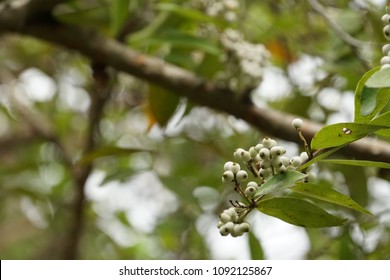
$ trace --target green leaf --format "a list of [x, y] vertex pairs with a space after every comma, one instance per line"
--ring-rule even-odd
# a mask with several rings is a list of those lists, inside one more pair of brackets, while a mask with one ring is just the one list
[[[390, 128], [390, 111], [380, 115], [371, 121], [370, 124], [380, 125], [389, 127]], [[379, 135], [390, 138], [390, 129], [384, 129], [385, 130], [380, 130], [375, 133], [378, 135]]]
[[128, 18], [129, 14], [129, 0], [116, 0], [112, 2], [110, 13], [111, 18], [110, 19], [110, 28], [111, 34], [115, 36], [116, 35], [120, 32], [123, 26]]
[[303, 164], [296, 169], [297, 171], [301, 171], [305, 169], [311, 165], [322, 160], [330, 155], [334, 153], [343, 147], [345, 145], [340, 145], [342, 146], [335, 147], [328, 150], [324, 152], [323, 152], [316, 156], [312, 159]]
[[123, 156], [129, 155], [133, 153], [140, 152], [151, 152], [154, 150], [143, 148], [123, 148], [115, 146], [105, 146], [100, 148], [99, 148], [88, 153], [81, 158], [78, 162], [78, 164], [85, 165], [90, 163], [99, 158], [109, 156]]
[[371, 161], [361, 160], [354, 160], [334, 159], [330, 159], [328, 160], [324, 160], [322, 161], [326, 163], [337, 164], [348, 165], [353, 166], [372, 167], [382, 168], [386, 169], [390, 169], [390, 163], [382, 162]]
[[[389, 83], [388, 81], [389, 73], [386, 69], [380, 70], [380, 67], [377, 67], [367, 72], [358, 83], [355, 93], [355, 111], [354, 122], [363, 123], [367, 123], [380, 112], [389, 101], [390, 95]], [[380, 85], [385, 85], [385, 87], [380, 87]], [[387, 81], [385, 80], [387, 75]]]
[[372, 215], [370, 212], [362, 207], [349, 197], [331, 188], [322, 185], [309, 183], [302, 183], [298, 182], [295, 186], [291, 187], [291, 191], [292, 190], [301, 194], [321, 200], [346, 207], [363, 213]]
[[273, 176], [258, 189], [255, 195], [256, 196], [264, 195], [285, 189], [293, 185], [299, 180], [305, 178], [307, 175], [297, 171], [293, 170], [288, 170], [283, 174], [278, 174], [274, 176]]
[[330, 214], [321, 208], [305, 200], [285, 197], [277, 197], [261, 201], [257, 209], [261, 212], [273, 216], [291, 224], [304, 227], [316, 228], [338, 226], [343, 225], [347, 219], [342, 219]]
[[375, 71], [372, 75], [371, 74], [365, 83], [365, 86], [371, 88], [390, 88], [390, 68], [386, 68]]
[[386, 126], [374, 125], [370, 124], [352, 123], [336, 123], [338, 124], [329, 125], [324, 127], [315, 134], [312, 140], [311, 145], [311, 149], [315, 150], [323, 148], [327, 148], [334, 147], [350, 143], [362, 138], [379, 130], [387, 128]]
[[148, 104], [149, 111], [151, 120], [150, 121], [150, 126], [156, 122], [163, 127], [167, 125], [168, 122], [175, 112], [180, 101], [180, 97], [173, 94], [164, 88], [153, 85], [149, 85]]
[[251, 230], [248, 234], [249, 236], [249, 245], [251, 257], [252, 260], [264, 260], [264, 252], [260, 242], [252, 232]]

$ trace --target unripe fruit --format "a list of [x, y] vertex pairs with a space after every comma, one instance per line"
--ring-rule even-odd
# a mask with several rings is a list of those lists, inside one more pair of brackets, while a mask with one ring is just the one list
[[236, 150], [233, 155], [236, 159], [240, 159], [242, 158], [242, 154], [246, 151], [244, 149], [240, 148], [236, 149]]
[[302, 152], [300, 155], [300, 157], [302, 161], [302, 163], [306, 162], [309, 158], [309, 157], [307, 153], [308, 152]]
[[240, 224], [239, 223], [240, 229], [242, 232], [248, 232], [250, 229], [250, 225], [246, 222], [244, 222]]
[[234, 226], [233, 233], [236, 236], [242, 236], [244, 233], [243, 228], [242, 230], [241, 224], [237, 224]]
[[277, 168], [275, 168], [276, 173], [279, 174], [284, 174], [286, 172], [287, 168], [283, 165], [281, 167]]
[[386, 39], [389, 40], [390, 40], [390, 25], [386, 25], [383, 30], [383, 33]]
[[229, 232], [229, 233], [233, 232], [234, 227], [234, 223], [233, 222], [229, 222], [225, 224], [222, 228], [223, 228]]
[[272, 159], [272, 166], [275, 168], [281, 168], [279, 167], [283, 166], [283, 164], [280, 158], [278, 157], [276, 157]]
[[390, 21], [390, 15], [388, 14], [384, 14], [381, 18], [383, 24], [385, 24], [385, 25], [390, 23], [389, 19]]
[[226, 229], [225, 225], [223, 226], [219, 229], [219, 231], [222, 236], [226, 236], [230, 234], [228, 233], [230, 233], [228, 229]]
[[253, 187], [254, 186], [250, 186], [245, 189], [245, 194], [249, 197], [253, 197], [255, 195], [257, 188]]
[[390, 44], [387, 44], [382, 47], [382, 51], [383, 55], [388, 56], [390, 51]]
[[272, 164], [271, 160], [267, 159], [264, 159], [261, 163], [260, 165], [262, 169], [266, 169], [270, 168]]
[[240, 172], [240, 168], [241, 169], [239, 164], [237, 163], [233, 163], [231, 166], [231, 170], [235, 175], [239, 170]]
[[297, 118], [295, 118], [292, 122], [292, 126], [296, 129], [300, 129], [303, 125], [303, 121], [301, 119]]
[[231, 171], [231, 167], [233, 164], [233, 162], [231, 161], [229, 161], [225, 163], [224, 166], [224, 171]]
[[256, 151], [255, 147], [251, 147], [249, 150], [250, 157], [253, 159], [255, 159], [258, 154], [258, 151]]
[[237, 181], [240, 182], [244, 182], [248, 179], [248, 175], [246, 171], [245, 170], [241, 170], [237, 172], [236, 177]]
[[272, 139], [268, 137], [265, 137], [262, 141], [262, 143], [264, 147], [269, 149], [270, 148], [272, 147], [274, 143]]
[[385, 56], [381, 58], [380, 63], [382, 65], [390, 64], [390, 56]]
[[221, 222], [225, 224], [229, 222], [231, 222], [232, 218], [231, 220], [231, 216], [224, 212], [220, 214], [220, 218], [219, 216]]
[[270, 174], [271, 176], [272, 170], [269, 168], [265, 169], [261, 168], [263, 169], [260, 169], [259, 173], [260, 177], [265, 178], [267, 178]]
[[275, 146], [270, 149], [270, 152], [273, 157], [277, 156], [281, 156], [281, 155], [285, 154], [286, 151], [284, 147], [280, 146]]
[[262, 148], [259, 153], [259, 154], [262, 159], [269, 159], [270, 157], [270, 150], [267, 148]]
[[295, 156], [291, 158], [290, 162], [291, 166], [295, 167], [299, 167], [302, 163], [302, 160], [300, 156]]
[[236, 207], [230, 207], [229, 209], [225, 210], [229, 215], [231, 217], [231, 221], [236, 222], [238, 219], [238, 214], [235, 208]]
[[263, 144], [258, 144], [255, 146], [255, 150], [258, 152], [264, 147]]
[[242, 160], [246, 162], [250, 161], [251, 160], [251, 156], [249, 152], [248, 151], [244, 151], [243, 153], [242, 151], [241, 158]]
[[280, 159], [281, 160], [283, 165], [287, 167], [288, 166], [290, 161], [288, 157], [284, 156], [281, 156]]
[[251, 181], [247, 183], [247, 187], [251, 187], [258, 188], [258, 184], [254, 181]]
[[225, 171], [222, 176], [222, 182], [225, 183], [231, 183], [234, 179], [234, 173], [231, 171]]

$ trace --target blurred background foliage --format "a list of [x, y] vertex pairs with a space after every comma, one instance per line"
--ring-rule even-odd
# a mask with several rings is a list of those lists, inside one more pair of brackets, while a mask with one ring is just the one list
[[[321, 181], [350, 196], [376, 215], [368, 218], [345, 210], [353, 222], [344, 227], [325, 229], [304, 229], [291, 226], [260, 214], [251, 216], [255, 231], [242, 238], [220, 237], [216, 226], [219, 212], [225, 208], [233, 192], [222, 185], [221, 178], [224, 162], [232, 159], [234, 148], [253, 146], [266, 135], [234, 117], [196, 105], [148, 82], [108, 69], [110, 94], [98, 123], [93, 123], [89, 111], [94, 99], [94, 81], [91, 61], [74, 52], [32, 38], [7, 34], [0, 38], [0, 255], [3, 259], [61, 259], [69, 232], [75, 218], [72, 214], [76, 192], [75, 174], [69, 163], [91, 166], [84, 189], [85, 195], [82, 226], [77, 258], [86, 259], [390, 259], [390, 190], [389, 177], [369, 168], [322, 165], [318, 167]], [[55, 17], [64, 23], [90, 27], [119, 40], [138, 51], [160, 58], [239, 91], [259, 85], [250, 96], [257, 105], [291, 113], [326, 124], [353, 120], [353, 93], [357, 82], [368, 69], [378, 65], [383, 41], [381, 16], [384, 12], [385, 1], [320, 1], [331, 21], [360, 43], [356, 47], [348, 44], [343, 36], [334, 32], [322, 15], [314, 10], [309, 1], [192, 0], [188, 1], [148, 0], [85, 0], [70, 1], [55, 8]], [[245, 67], [238, 67], [243, 59], [251, 61], [258, 58], [244, 58], [223, 41], [228, 31], [243, 45], [257, 46], [264, 56], [256, 73]], [[93, 150], [85, 152], [85, 143], [90, 127], [96, 127], [93, 137], [96, 144]], [[280, 140], [294, 155], [301, 150], [297, 145]]]

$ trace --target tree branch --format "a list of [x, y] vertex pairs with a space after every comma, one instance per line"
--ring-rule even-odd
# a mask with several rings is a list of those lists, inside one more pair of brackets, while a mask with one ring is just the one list
[[[46, 25], [42, 24], [32, 24], [19, 29], [7, 29], [2, 26], [3, 31], [11, 31], [35, 37], [66, 48], [76, 50], [92, 60], [166, 88], [178, 95], [187, 98], [195, 103], [228, 113], [246, 121], [265, 133], [289, 141], [301, 143], [296, 131], [291, 127], [291, 122], [296, 116], [269, 109], [259, 108], [246, 101], [237, 99], [238, 95], [229, 89], [218, 87], [214, 84], [186, 70], [165, 62], [160, 59], [142, 54], [115, 40], [107, 38], [95, 31], [82, 27], [59, 24]], [[390, 162], [390, 145], [386, 142], [370, 138], [366, 138], [351, 144], [341, 151], [344, 155], [362, 159]], [[301, 130], [308, 140], [323, 126], [305, 119], [305, 125]], [[0, 19], [2, 15], [0, 11]]]

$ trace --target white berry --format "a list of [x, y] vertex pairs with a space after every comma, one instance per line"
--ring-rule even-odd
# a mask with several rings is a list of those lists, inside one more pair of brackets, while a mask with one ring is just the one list
[[248, 175], [246, 171], [245, 170], [241, 170], [237, 172], [236, 177], [237, 181], [240, 182], [244, 182], [248, 179]]
[[259, 154], [262, 159], [269, 159], [270, 157], [270, 150], [267, 148], [262, 148], [259, 153]]
[[250, 186], [245, 189], [245, 194], [249, 197], [253, 197], [255, 195], [257, 188], [253, 187], [254, 186]]
[[224, 166], [224, 171], [231, 171], [231, 166], [232, 168], [233, 162], [231, 161], [229, 161], [225, 163]]
[[231, 216], [224, 212], [220, 214], [220, 221], [225, 224], [226, 223], [230, 222], [231, 220]]
[[269, 149], [270, 148], [272, 147], [274, 143], [272, 139], [268, 137], [265, 137], [262, 142], [262, 143], [264, 147]]
[[387, 40], [390, 40], [390, 24], [388, 25], [386, 25], [383, 30], [384, 35]]
[[300, 156], [295, 156], [291, 158], [290, 163], [293, 167], [298, 167], [302, 164], [302, 160]]
[[222, 182], [225, 183], [231, 183], [234, 179], [234, 173], [232, 171], [228, 170], [229, 171], [225, 171], [222, 176]]
[[270, 152], [273, 157], [278, 156], [280, 156], [286, 153], [286, 151], [284, 147], [280, 146], [275, 146], [270, 149]]
[[296, 129], [300, 129], [303, 125], [303, 121], [301, 119], [297, 118], [295, 118], [292, 122], [292, 126]]
[[240, 168], [241, 169], [239, 164], [237, 163], [233, 163], [231, 166], [231, 170], [235, 175], [239, 170], [240, 172]]

